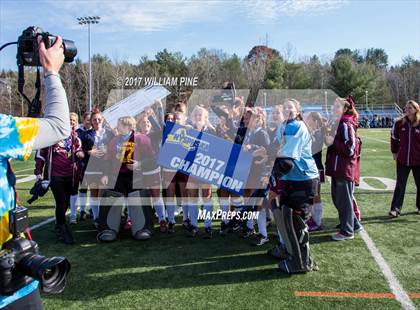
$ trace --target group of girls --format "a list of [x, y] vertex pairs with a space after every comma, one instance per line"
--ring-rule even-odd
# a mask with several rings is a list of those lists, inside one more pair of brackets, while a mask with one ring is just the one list
[[[244, 151], [249, 152], [254, 156], [251, 171], [243, 196], [238, 196], [221, 189], [217, 190], [219, 205], [223, 211], [234, 210], [240, 212], [244, 206], [251, 204], [259, 214], [257, 221], [258, 234], [255, 234], [253, 219], [242, 222], [222, 218], [220, 236], [239, 229], [244, 238], [255, 236], [254, 245], [261, 245], [269, 241], [266, 227], [271, 221], [270, 202], [279, 194], [274, 190], [263, 192], [258, 200], [249, 199], [257, 189], [265, 188], [264, 181], [270, 175], [272, 164], [265, 158], [262, 150], [276, 145], [273, 141], [278, 139], [278, 145], [285, 144], [289, 138], [285, 130], [288, 124], [293, 121], [302, 122], [311, 136], [312, 152], [322, 180], [323, 168], [321, 151], [324, 144], [330, 145], [327, 157], [327, 166], [326, 173], [333, 178], [333, 200], [340, 213], [340, 226], [339, 235], [350, 236], [359, 229], [356, 215], [343, 207], [350, 199], [353, 211], [353, 200], [354, 169], [340, 168], [347, 163], [339, 156], [354, 156], [350, 153], [340, 154], [345, 148], [353, 149], [352, 141], [348, 142], [348, 137], [354, 137], [357, 114], [354, 106], [345, 99], [338, 98], [334, 105], [336, 128], [344, 133], [333, 136], [326, 135], [325, 122], [318, 113], [310, 113], [305, 119], [299, 102], [291, 99], [273, 108], [268, 123], [265, 110], [258, 107], [245, 107], [239, 98], [233, 106], [210, 107], [220, 119], [216, 127], [210, 123], [208, 109], [199, 105], [193, 108], [189, 118], [187, 116], [185, 103], [178, 103], [173, 112], [164, 115], [162, 104], [158, 103], [155, 109], [147, 109], [136, 117], [135, 123], [125, 135], [137, 131], [149, 137], [153, 153], [157, 156], [166, 122], [173, 122], [241, 144]], [[76, 200], [77, 188], [80, 181], [79, 204], [81, 208], [78, 220], [84, 220], [86, 216], [86, 190], [90, 191], [89, 203], [91, 215], [94, 221], [98, 219], [101, 190], [103, 186], [103, 167], [99, 163], [106, 158], [110, 141], [116, 136], [124, 134], [104, 125], [102, 114], [97, 110], [83, 114], [82, 125], [76, 130], [78, 119], [73, 120], [72, 145], [66, 144], [68, 167], [73, 167], [67, 177], [71, 175], [71, 187], [60, 183], [57, 187], [57, 177], [54, 166], [59, 163], [58, 154], [53, 147], [52, 158], [52, 188], [56, 195], [57, 210], [60, 210], [56, 220], [68, 236], [71, 232], [62, 217], [69, 206], [71, 211], [70, 222], [76, 223]], [[205, 212], [213, 212], [212, 186], [178, 172], [162, 167], [159, 172], [161, 183], [154, 185], [149, 191], [156, 214], [159, 220], [160, 231], [171, 233], [175, 232], [175, 218], [177, 207], [182, 206], [182, 224], [190, 236], [195, 237], [198, 233], [199, 196]], [[312, 217], [307, 219], [310, 230], [321, 230], [322, 208], [318, 187], [312, 203]], [[205, 219], [203, 238], [212, 238], [213, 234], [211, 219]], [[66, 196], [61, 196], [59, 190], [72, 189]], [[328, 166], [329, 158], [334, 158], [332, 167]], [[73, 243], [72, 238], [63, 239], [67, 243]], [[351, 175], [341, 174], [341, 170], [345, 172], [351, 171]], [[47, 165], [48, 161], [44, 158], [39, 161]], [[293, 137], [294, 142], [299, 143], [299, 137]], [[76, 119], [77, 115], [72, 113], [71, 117]], [[304, 170], [307, 166], [297, 167]], [[343, 185], [341, 179], [347, 180]], [[129, 224], [129, 213], [126, 222]], [[98, 160], [90, 160], [91, 156]], [[351, 220], [351, 213], [355, 219]]]

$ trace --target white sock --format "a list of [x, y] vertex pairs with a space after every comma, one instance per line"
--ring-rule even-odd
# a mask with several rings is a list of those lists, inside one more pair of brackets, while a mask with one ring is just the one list
[[188, 218], [189, 213], [189, 209], [188, 205], [184, 205], [183, 203], [182, 207], [183, 221], [186, 221]]
[[93, 218], [94, 220], [98, 218], [99, 212], [99, 199], [94, 197], [91, 197], [90, 200], [90, 206], [93, 214]]
[[242, 210], [243, 206], [243, 198], [241, 197], [235, 197], [230, 201], [232, 201], [232, 205], [234, 206], [236, 212], [238, 212]]
[[191, 222], [191, 226], [192, 225], [196, 227], [198, 226], [198, 215], [199, 213], [198, 206], [194, 204], [190, 204], [188, 205], [189, 217]]
[[204, 222], [205, 228], [211, 227], [211, 218], [213, 210], [213, 205], [210, 200], [210, 202], [206, 202], [204, 205], [205, 214], [205, 218]]
[[78, 206], [80, 207], [80, 211], [85, 211], [87, 203], [87, 193], [83, 193], [79, 192], [78, 197], [79, 197], [78, 200]]
[[223, 221], [226, 225], [228, 223], [227, 214], [229, 210], [229, 198], [220, 198], [219, 200], [220, 208], [222, 211], [222, 223]]
[[76, 202], [78, 197], [77, 193], [76, 195], [71, 195], [70, 198], [70, 218], [71, 220], [76, 219], [76, 215], [77, 207]]
[[319, 226], [321, 226], [322, 222], [323, 208], [322, 203], [315, 203], [314, 205], [313, 203], [312, 210], [313, 210], [312, 217], [315, 223]]
[[160, 221], [166, 220], [165, 219], [164, 203], [162, 197], [157, 197], [153, 198], [153, 205], [159, 218], [159, 222]]
[[266, 218], [266, 211], [263, 207], [263, 209], [259, 211], [258, 218], [257, 217], [258, 232], [264, 236], [265, 237], [267, 237]]
[[168, 216], [168, 219], [169, 223], [175, 224], [175, 206], [173, 202], [167, 202], [166, 204], [166, 208]]
[[254, 220], [252, 219], [248, 219], [247, 222], [247, 228], [253, 230], [254, 228]]

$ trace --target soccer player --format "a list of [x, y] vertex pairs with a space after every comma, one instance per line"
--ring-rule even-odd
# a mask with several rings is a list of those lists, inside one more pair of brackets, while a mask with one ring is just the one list
[[[116, 240], [120, 224], [122, 201], [125, 200], [130, 218], [132, 223], [131, 230], [133, 238], [137, 240], [146, 240], [150, 238], [152, 234], [153, 225], [151, 204], [146, 202], [149, 195], [148, 191], [150, 184], [156, 184], [159, 180], [159, 170], [156, 166], [155, 154], [154, 154], [150, 140], [145, 134], [135, 132], [136, 126], [136, 120], [132, 117], [127, 116], [119, 118], [118, 123], [118, 135], [111, 140], [107, 147], [107, 151], [103, 167], [104, 174], [101, 180], [102, 184], [112, 190], [105, 190], [103, 197], [105, 202], [101, 204], [98, 221], [98, 234], [97, 239], [104, 242], [110, 242]], [[117, 198], [115, 204], [109, 202], [113, 198]]]

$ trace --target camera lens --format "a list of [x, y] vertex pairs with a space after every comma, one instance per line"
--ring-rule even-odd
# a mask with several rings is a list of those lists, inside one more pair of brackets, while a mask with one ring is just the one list
[[56, 294], [60, 293], [64, 290], [66, 282], [66, 277], [70, 270], [71, 266], [69, 261], [64, 257], [53, 257], [49, 258], [35, 254], [33, 255], [28, 255], [21, 259], [18, 264], [19, 270], [26, 275], [34, 278], [39, 281], [44, 292]]

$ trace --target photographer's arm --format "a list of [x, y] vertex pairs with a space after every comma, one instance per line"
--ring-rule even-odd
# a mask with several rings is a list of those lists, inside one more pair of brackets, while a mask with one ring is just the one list
[[68, 137], [71, 132], [69, 120], [69, 110], [65, 91], [58, 76], [54, 75], [48, 75], [45, 79], [46, 100], [46, 104], [43, 118], [39, 119], [39, 129], [34, 141], [34, 149], [46, 147]]

